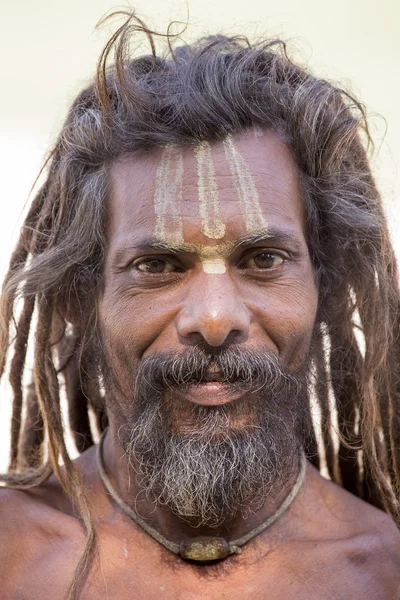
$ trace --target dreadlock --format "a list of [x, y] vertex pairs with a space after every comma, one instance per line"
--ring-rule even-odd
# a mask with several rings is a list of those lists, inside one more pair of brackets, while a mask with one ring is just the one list
[[[254, 126], [277, 131], [290, 147], [297, 165], [306, 212], [309, 252], [318, 277], [319, 295], [316, 342], [313, 346], [314, 389], [310, 393], [320, 412], [320, 428], [310, 440], [307, 452], [317, 467], [325, 461], [331, 478], [354, 494], [385, 509], [400, 528], [400, 302], [396, 263], [379, 195], [367, 161], [371, 143], [364, 107], [344, 90], [314, 76], [288, 59], [284, 42], [277, 40], [251, 45], [246, 38], [214, 36], [174, 49], [169, 35], [167, 55], [156, 55], [155, 36], [133, 13], [126, 13], [126, 20], [109, 41], [101, 56], [95, 82], [77, 95], [47, 164], [45, 181], [34, 198], [26, 218], [4, 282], [0, 310], [0, 375], [9, 370], [13, 399], [10, 470], [0, 478], [7, 485], [24, 489], [43, 483], [53, 471], [81, 513], [88, 541], [67, 597], [76, 599], [79, 585], [95, 556], [96, 535], [84, 484], [68, 450], [60, 402], [60, 380], [65, 382], [70, 428], [79, 453], [93, 444], [94, 424], [101, 430], [107, 419], [102, 389], [102, 372], [91, 351], [96, 325], [96, 299], [99, 294], [105, 250], [105, 224], [109, 164], [119, 155], [171, 144], [194, 147], [203, 141], [215, 142]], [[139, 31], [148, 35], [152, 54], [132, 59], [129, 55], [130, 36]], [[34, 341], [33, 382], [24, 394], [27, 348]], [[112, 51], [116, 54], [114, 67], [107, 67]]]

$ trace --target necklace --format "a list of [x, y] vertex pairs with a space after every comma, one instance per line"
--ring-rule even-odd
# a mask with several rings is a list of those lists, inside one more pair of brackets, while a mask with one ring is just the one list
[[183, 559], [202, 563], [226, 558], [229, 554], [241, 554], [242, 546], [269, 527], [288, 509], [296, 497], [304, 481], [306, 468], [306, 459], [303, 449], [301, 453], [299, 473], [292, 489], [278, 509], [265, 521], [242, 537], [228, 542], [224, 537], [200, 536], [195, 538], [191, 541], [183, 541], [179, 544], [170, 541], [152, 527], [131, 508], [122, 499], [112, 485], [105, 471], [103, 456], [103, 447], [106, 430], [102, 435], [97, 450], [97, 458], [100, 477], [104, 486], [121, 510], [125, 513], [151, 537], [163, 546]]

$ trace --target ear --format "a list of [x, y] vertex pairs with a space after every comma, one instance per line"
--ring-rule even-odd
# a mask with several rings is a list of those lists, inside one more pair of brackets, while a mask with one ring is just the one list
[[57, 304], [58, 310], [65, 322], [69, 323], [76, 329], [83, 332], [86, 328], [89, 321], [93, 321], [94, 314], [97, 314], [97, 293], [93, 290], [86, 294], [82, 293], [78, 295], [75, 290], [67, 295], [59, 296]]
[[349, 299], [348, 284], [343, 282], [336, 281], [330, 286], [323, 289], [320, 288], [318, 309], [317, 314], [317, 322], [325, 322], [329, 327], [342, 320], [344, 312], [350, 310], [349, 303]]

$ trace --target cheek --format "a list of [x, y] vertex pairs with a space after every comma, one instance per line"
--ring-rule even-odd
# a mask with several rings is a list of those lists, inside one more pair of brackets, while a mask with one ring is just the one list
[[294, 370], [303, 363], [309, 352], [314, 329], [317, 309], [317, 302], [318, 298], [315, 287], [304, 286], [293, 291], [287, 302], [287, 308], [284, 317], [287, 338], [287, 342], [284, 351], [286, 362]]
[[102, 335], [108, 353], [129, 364], [133, 363], [141, 359], [148, 349], [153, 347], [165, 339], [165, 347], [171, 346], [174, 331], [173, 322], [179, 306], [179, 298], [169, 298], [167, 293], [162, 295], [162, 301], [156, 300], [152, 294], [130, 294], [125, 291], [118, 291], [106, 290], [99, 306], [99, 318]]
[[313, 280], [302, 284], [297, 281], [291, 285], [287, 282], [281, 286], [277, 284], [265, 290], [258, 296], [259, 304], [254, 310], [263, 329], [278, 350], [279, 356], [284, 364], [294, 370], [304, 360], [308, 353], [313, 332], [317, 308], [318, 294]]
[[132, 363], [136, 355], [135, 341], [137, 337], [133, 334], [138, 327], [135, 317], [135, 312], [131, 311], [120, 298], [116, 299], [106, 290], [99, 304], [99, 325], [103, 344], [105, 348], [108, 363], [121, 374], [121, 365]]

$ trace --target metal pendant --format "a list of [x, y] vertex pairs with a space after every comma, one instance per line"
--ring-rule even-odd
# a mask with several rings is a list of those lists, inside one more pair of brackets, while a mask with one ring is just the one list
[[223, 537], [211, 537], [203, 536], [190, 541], [181, 541], [180, 546], [180, 556], [185, 560], [190, 560], [198, 562], [203, 562], [219, 560], [226, 558], [231, 552], [228, 542]]

